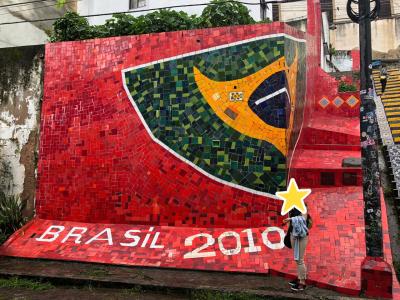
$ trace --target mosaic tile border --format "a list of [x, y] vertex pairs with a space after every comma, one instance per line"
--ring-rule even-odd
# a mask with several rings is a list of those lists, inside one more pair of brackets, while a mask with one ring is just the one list
[[347, 104], [349, 108], [355, 108], [356, 105], [360, 103], [359, 99], [353, 95], [349, 96], [346, 100], [339, 95], [336, 95], [333, 100], [330, 100], [330, 97], [326, 96], [321, 97], [321, 98], [318, 102], [319, 106], [324, 109], [331, 105], [336, 108], [338, 109], [344, 105], [345, 104]]
[[122, 79], [124, 78], [124, 73], [137, 69], [145, 67], [150, 66], [157, 63], [167, 62], [175, 59], [187, 57], [208, 52], [221, 49], [244, 44], [265, 39], [278, 38], [280, 37], [290, 39], [297, 42], [306, 43], [306, 39], [300, 39], [289, 35], [285, 33], [275, 34], [265, 35], [253, 38], [247, 39], [242, 40], [237, 42], [229, 43], [219, 46], [206, 48], [198, 51], [194, 51], [190, 52], [180, 55], [178, 55], [163, 59], [154, 61], [128, 68], [126, 68], [121, 71]]

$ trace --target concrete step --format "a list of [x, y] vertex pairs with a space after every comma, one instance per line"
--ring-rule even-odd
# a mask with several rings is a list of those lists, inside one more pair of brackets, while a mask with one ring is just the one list
[[338, 150], [322, 150], [300, 149], [295, 152], [295, 156], [292, 162], [290, 169], [291, 174], [295, 177], [299, 185], [303, 186], [307, 186], [311, 188], [317, 188], [331, 186], [339, 187], [353, 185], [355, 186], [362, 185], [362, 173], [361, 166], [354, 166], [348, 167], [344, 166], [344, 160], [349, 159], [361, 159], [361, 155], [360, 151]]
[[[287, 280], [278, 276], [232, 273], [179, 270], [152, 268], [128, 267], [72, 262], [34, 260], [0, 257], [0, 277], [18, 276], [25, 278], [43, 279], [57, 285], [85, 286], [89, 285], [102, 287], [135, 289], [145, 291], [153, 291], [186, 294], [189, 300], [196, 294], [210, 294], [211, 298], [213, 292], [223, 292], [242, 299], [244, 294], [247, 300], [256, 296], [267, 299], [354, 299], [334, 291], [322, 289], [310, 285], [303, 293], [291, 293]], [[131, 299], [140, 299], [133, 295]]]
[[391, 117], [400, 116], [400, 107], [399, 110], [395, 111], [386, 111], [386, 115], [387, 117]]
[[384, 104], [387, 103], [395, 103], [399, 102], [400, 104], [400, 98], [395, 98], [393, 99], [382, 99], [382, 101]]
[[388, 104], [394, 103], [392, 101], [391, 103], [383, 103], [384, 105], [385, 112], [387, 113], [400, 111], [400, 104], [398, 107], [394, 106], [390, 106], [386, 107], [387, 105]]
[[391, 95], [386, 94], [386, 91], [385, 94], [382, 96], [381, 97], [382, 100], [391, 99], [400, 99], [400, 93], [390, 94]]
[[400, 101], [396, 102], [388, 102], [384, 103], [386, 102], [383, 103], [386, 110], [386, 107], [396, 107], [400, 106]]

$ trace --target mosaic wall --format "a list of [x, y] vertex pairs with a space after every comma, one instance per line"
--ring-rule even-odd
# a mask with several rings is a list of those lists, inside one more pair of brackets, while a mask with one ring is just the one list
[[[307, 0], [307, 35], [279, 23], [122, 37], [46, 45], [45, 90], [42, 109], [38, 187], [36, 201], [37, 216], [0, 247], [0, 255], [93, 262], [124, 265], [250, 272], [279, 275], [295, 278], [296, 268], [291, 251], [283, 245], [284, 230], [280, 213], [282, 203], [270, 194], [284, 185], [287, 169], [299, 180], [300, 186], [314, 188], [307, 200], [314, 223], [306, 257], [309, 284], [359, 296], [362, 286], [366, 295], [386, 297], [391, 289], [389, 271], [383, 278], [380, 265], [362, 265], [366, 254], [362, 192], [358, 179], [359, 169], [342, 167], [342, 157], [359, 157], [359, 122], [354, 99], [323, 108], [318, 103], [324, 95], [330, 102], [337, 96], [329, 92], [336, 84], [319, 68], [321, 14], [319, 0]], [[391, 263], [387, 223], [383, 222], [384, 233], [385, 259]], [[338, 120], [341, 108], [349, 117]], [[307, 68], [305, 62], [305, 37], [307, 37]], [[304, 98], [306, 67], [307, 71], [306, 102]], [[382, 201], [383, 221], [387, 219]], [[269, 176], [257, 176], [261, 171]]]
[[50, 44], [46, 45], [45, 93], [42, 110], [40, 152], [38, 172], [37, 211], [39, 218], [66, 221], [102, 223], [150, 224], [166, 226], [208, 227], [281, 225], [280, 202], [273, 195], [276, 190], [284, 188], [287, 174], [286, 166], [301, 126], [305, 84], [305, 43], [303, 34], [283, 24], [272, 24], [209, 29]]
[[254, 190], [274, 194], [277, 190], [286, 186], [286, 158], [293, 127], [296, 102], [302, 103], [304, 99], [304, 79], [300, 82], [297, 90], [298, 69], [302, 69], [304, 74], [304, 44], [279, 36], [272, 38], [267, 37], [252, 41], [246, 41], [224, 46], [198, 54], [191, 54], [129, 69], [124, 72], [127, 90], [134, 105], [153, 138], [178, 157], [211, 176], [232, 184]]

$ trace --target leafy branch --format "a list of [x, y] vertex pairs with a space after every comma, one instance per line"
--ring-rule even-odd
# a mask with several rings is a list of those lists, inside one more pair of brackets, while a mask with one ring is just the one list
[[[51, 42], [83, 40], [86, 39], [152, 33], [194, 29], [225, 26], [252, 24], [256, 23], [250, 15], [248, 8], [244, 5], [236, 1], [214, 0], [203, 10], [201, 16], [189, 15], [185, 12], [165, 9], [161, 9], [151, 13], [137, 17], [125, 13], [115, 14], [102, 25], [90, 25], [86, 18], [81, 16], [74, 12], [68, 12], [53, 24], [53, 29], [49, 34]], [[58, 0], [57, 4], [63, 6], [67, 0]]]

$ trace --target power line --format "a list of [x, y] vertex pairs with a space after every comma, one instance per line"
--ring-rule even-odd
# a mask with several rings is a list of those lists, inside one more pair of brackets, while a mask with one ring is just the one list
[[[12, 10], [14, 11], [9, 10], [5, 12], [0, 14], [1, 15], [7, 15], [11, 13], [17, 13], [24, 12], [32, 10], [37, 10], [42, 8], [53, 7], [58, 5], [56, 4], [50, 4], [52, 5], [48, 5], [36, 7], [33, 8], [23, 9], [16, 11]], [[74, 0], [72, 1], [66, 1], [65, 4], [76, 3], [83, 0]]]
[[15, 6], [17, 6], [29, 4], [43, 2], [52, 1], [54, 0], [34, 0], [36, 1], [21, 2], [8, 4], [4, 5], [0, 5], [0, 8]]
[[[190, 7], [200, 6], [215, 5], [211, 3], [202, 3], [200, 4], [194, 4], [178, 5], [148, 9], [144, 9], [131, 11], [111, 12], [98, 14], [82, 15], [82, 17], [89, 18], [93, 17], [106, 16], [123, 13], [124, 14], [128, 13], [129, 14], [152, 11], [163, 9], [168, 9]], [[45, 19], [29, 20], [25, 20], [9, 22], [0, 23], [0, 25], [8, 25], [26, 23], [53, 21], [60, 19], [58, 18], [43, 18]], [[50, 0], [38, 0], [34, 1], [22, 2], [0, 6], [0, 8], [5, 7], [30, 4], [34, 3], [52, 1]], [[307, 12], [307, 8], [303, 9], [285, 8], [281, 6], [281, 12]], [[266, 3], [272, 3], [281, 4], [297, 2], [304, 2], [304, 0], [288, 1], [278, 1], [275, 0], [271, 1], [266, 1]], [[25, 11], [43, 8], [48, 7], [55, 6], [58, 4], [49, 5], [23, 10], [19, 11]], [[239, 3], [247, 5], [255, 5], [259, 6], [259, 3], [254, 3], [244, 2], [238, 1]], [[351, 19], [345, 18], [334, 19], [334, 22], [347, 21]], [[67, 1], [66, 3], [74, 3], [82, 0]], [[392, 17], [399, 16], [399, 14], [392, 14]], [[237, 2], [235, 1], [224, 1], [227, 2]], [[383, 1], [391, 1], [389, 0], [380, 0]], [[331, 4], [326, 6], [332, 6]]]
[[[221, 3], [213, 4], [215, 3], [202, 3], [200, 4], [195, 4], [177, 5], [165, 7], [146, 9], [137, 10], [131, 11], [111, 12], [98, 14], [84, 15], [80, 16], [86, 18], [104, 16], [109, 16], [115, 14], [124, 14], [129, 13], [129, 14], [142, 12], [155, 11], [162, 9], [169, 9], [187, 7], [204, 6], [213, 5], [217, 5]], [[0, 25], [9, 25], [25, 23], [41, 22], [54, 21], [60, 18], [43, 18], [45, 19], [27, 20], [17, 21], [0, 23]], [[246, 5], [255, 5], [259, 6], [259, 3], [253, 3], [237, 1], [226, 1], [222, 3], [237, 2]], [[274, 0], [270, 0], [265, 3], [284, 3], [286, 2]], [[302, 0], [289, 1], [292, 2], [297, 2]], [[38, 0], [34, 2], [42, 2], [47, 0], [38, 1]], [[33, 2], [35, 1], [30, 1]]]

